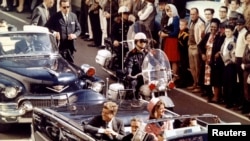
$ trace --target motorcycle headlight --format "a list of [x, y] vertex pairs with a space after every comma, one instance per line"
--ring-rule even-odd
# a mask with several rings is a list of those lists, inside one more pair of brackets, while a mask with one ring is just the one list
[[166, 79], [160, 79], [158, 82], [157, 89], [160, 91], [165, 91], [167, 86], [167, 84], [165, 80]]
[[103, 90], [103, 86], [104, 84], [100, 82], [93, 82], [92, 85], [92, 90], [96, 91], [97, 92], [101, 92]]
[[4, 92], [3, 92], [5, 95], [5, 97], [10, 98], [15, 98], [17, 95], [21, 90], [19, 87], [5, 87]]
[[165, 91], [166, 89], [166, 85], [159, 85], [158, 88], [159, 91]]

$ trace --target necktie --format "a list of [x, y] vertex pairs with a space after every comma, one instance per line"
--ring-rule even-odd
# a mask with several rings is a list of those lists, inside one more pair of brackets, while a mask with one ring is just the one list
[[210, 31], [210, 23], [206, 23], [205, 26], [205, 33], [211, 32]]
[[68, 23], [68, 17], [66, 13], [64, 17], [65, 23]]
[[[106, 129], [111, 129], [113, 128], [109, 126], [111, 126], [108, 121], [107, 123], [106, 121]], [[113, 137], [110, 133], [108, 136], [110, 140], [113, 140]]]
[[47, 21], [49, 18], [49, 13], [48, 9], [45, 10], [46, 17]]

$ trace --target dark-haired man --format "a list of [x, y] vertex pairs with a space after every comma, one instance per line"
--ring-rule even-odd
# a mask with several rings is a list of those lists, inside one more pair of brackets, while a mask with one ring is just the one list
[[228, 21], [227, 12], [228, 14], [228, 7], [224, 6], [221, 6], [219, 10], [219, 18], [222, 25], [226, 25]]
[[205, 16], [206, 20], [205, 27], [205, 34], [211, 31], [210, 30], [211, 21], [213, 17], [214, 13], [214, 9], [210, 8], [206, 8], [204, 11]]
[[[242, 59], [246, 45], [245, 40], [245, 36], [248, 30], [247, 29], [245, 25], [246, 21], [245, 21], [244, 17], [240, 17], [242, 18], [238, 18], [236, 22], [235, 32], [237, 32], [236, 44], [235, 53], [236, 60], [237, 74], [238, 78], [237, 87], [237, 104], [241, 106], [242, 106], [243, 102], [244, 94], [243, 89], [244, 91], [243, 82], [243, 71], [241, 67], [242, 61]], [[244, 106], [239, 109], [243, 111], [241, 112], [245, 113], [246, 110]]]
[[73, 55], [75, 51], [76, 51], [74, 41], [75, 43], [76, 38], [81, 34], [81, 27], [77, 17], [74, 13], [70, 11], [71, 6], [70, 1], [71, 0], [60, 0], [59, 6], [60, 4], [60, 11], [55, 14], [51, 16], [47, 23], [44, 25], [49, 28], [57, 38], [58, 39], [60, 43], [59, 48], [60, 54], [68, 61], [72, 63], [74, 62], [73, 58], [75, 57]]
[[99, 138], [104, 141], [113, 141], [122, 140], [125, 134], [125, 131], [123, 121], [115, 117], [117, 113], [118, 109], [118, 105], [115, 102], [109, 101], [105, 103], [104, 102], [103, 108], [101, 114], [96, 116], [84, 126], [84, 131], [88, 133], [89, 133], [97, 138]]

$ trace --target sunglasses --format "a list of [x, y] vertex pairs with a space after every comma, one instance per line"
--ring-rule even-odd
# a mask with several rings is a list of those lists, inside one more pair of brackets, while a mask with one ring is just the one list
[[70, 8], [70, 6], [65, 6], [61, 8], [64, 8], [62, 9]]
[[148, 43], [147, 39], [139, 39], [139, 42], [142, 43]]

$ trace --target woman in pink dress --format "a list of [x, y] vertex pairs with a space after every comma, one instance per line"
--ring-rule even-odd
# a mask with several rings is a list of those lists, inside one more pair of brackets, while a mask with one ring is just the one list
[[[168, 120], [167, 120], [163, 122], [162, 121], [158, 122], [150, 123], [146, 125], [145, 130], [147, 133], [151, 133], [155, 136], [155, 140], [157, 141], [161, 141], [164, 140], [163, 134], [164, 136], [164, 130], [169, 130], [173, 129], [172, 123]], [[155, 119], [160, 119], [164, 117], [165, 113], [165, 103], [161, 100], [158, 98], [152, 98], [149, 103], [148, 106], [148, 110], [150, 114], [149, 118], [150, 120]]]

